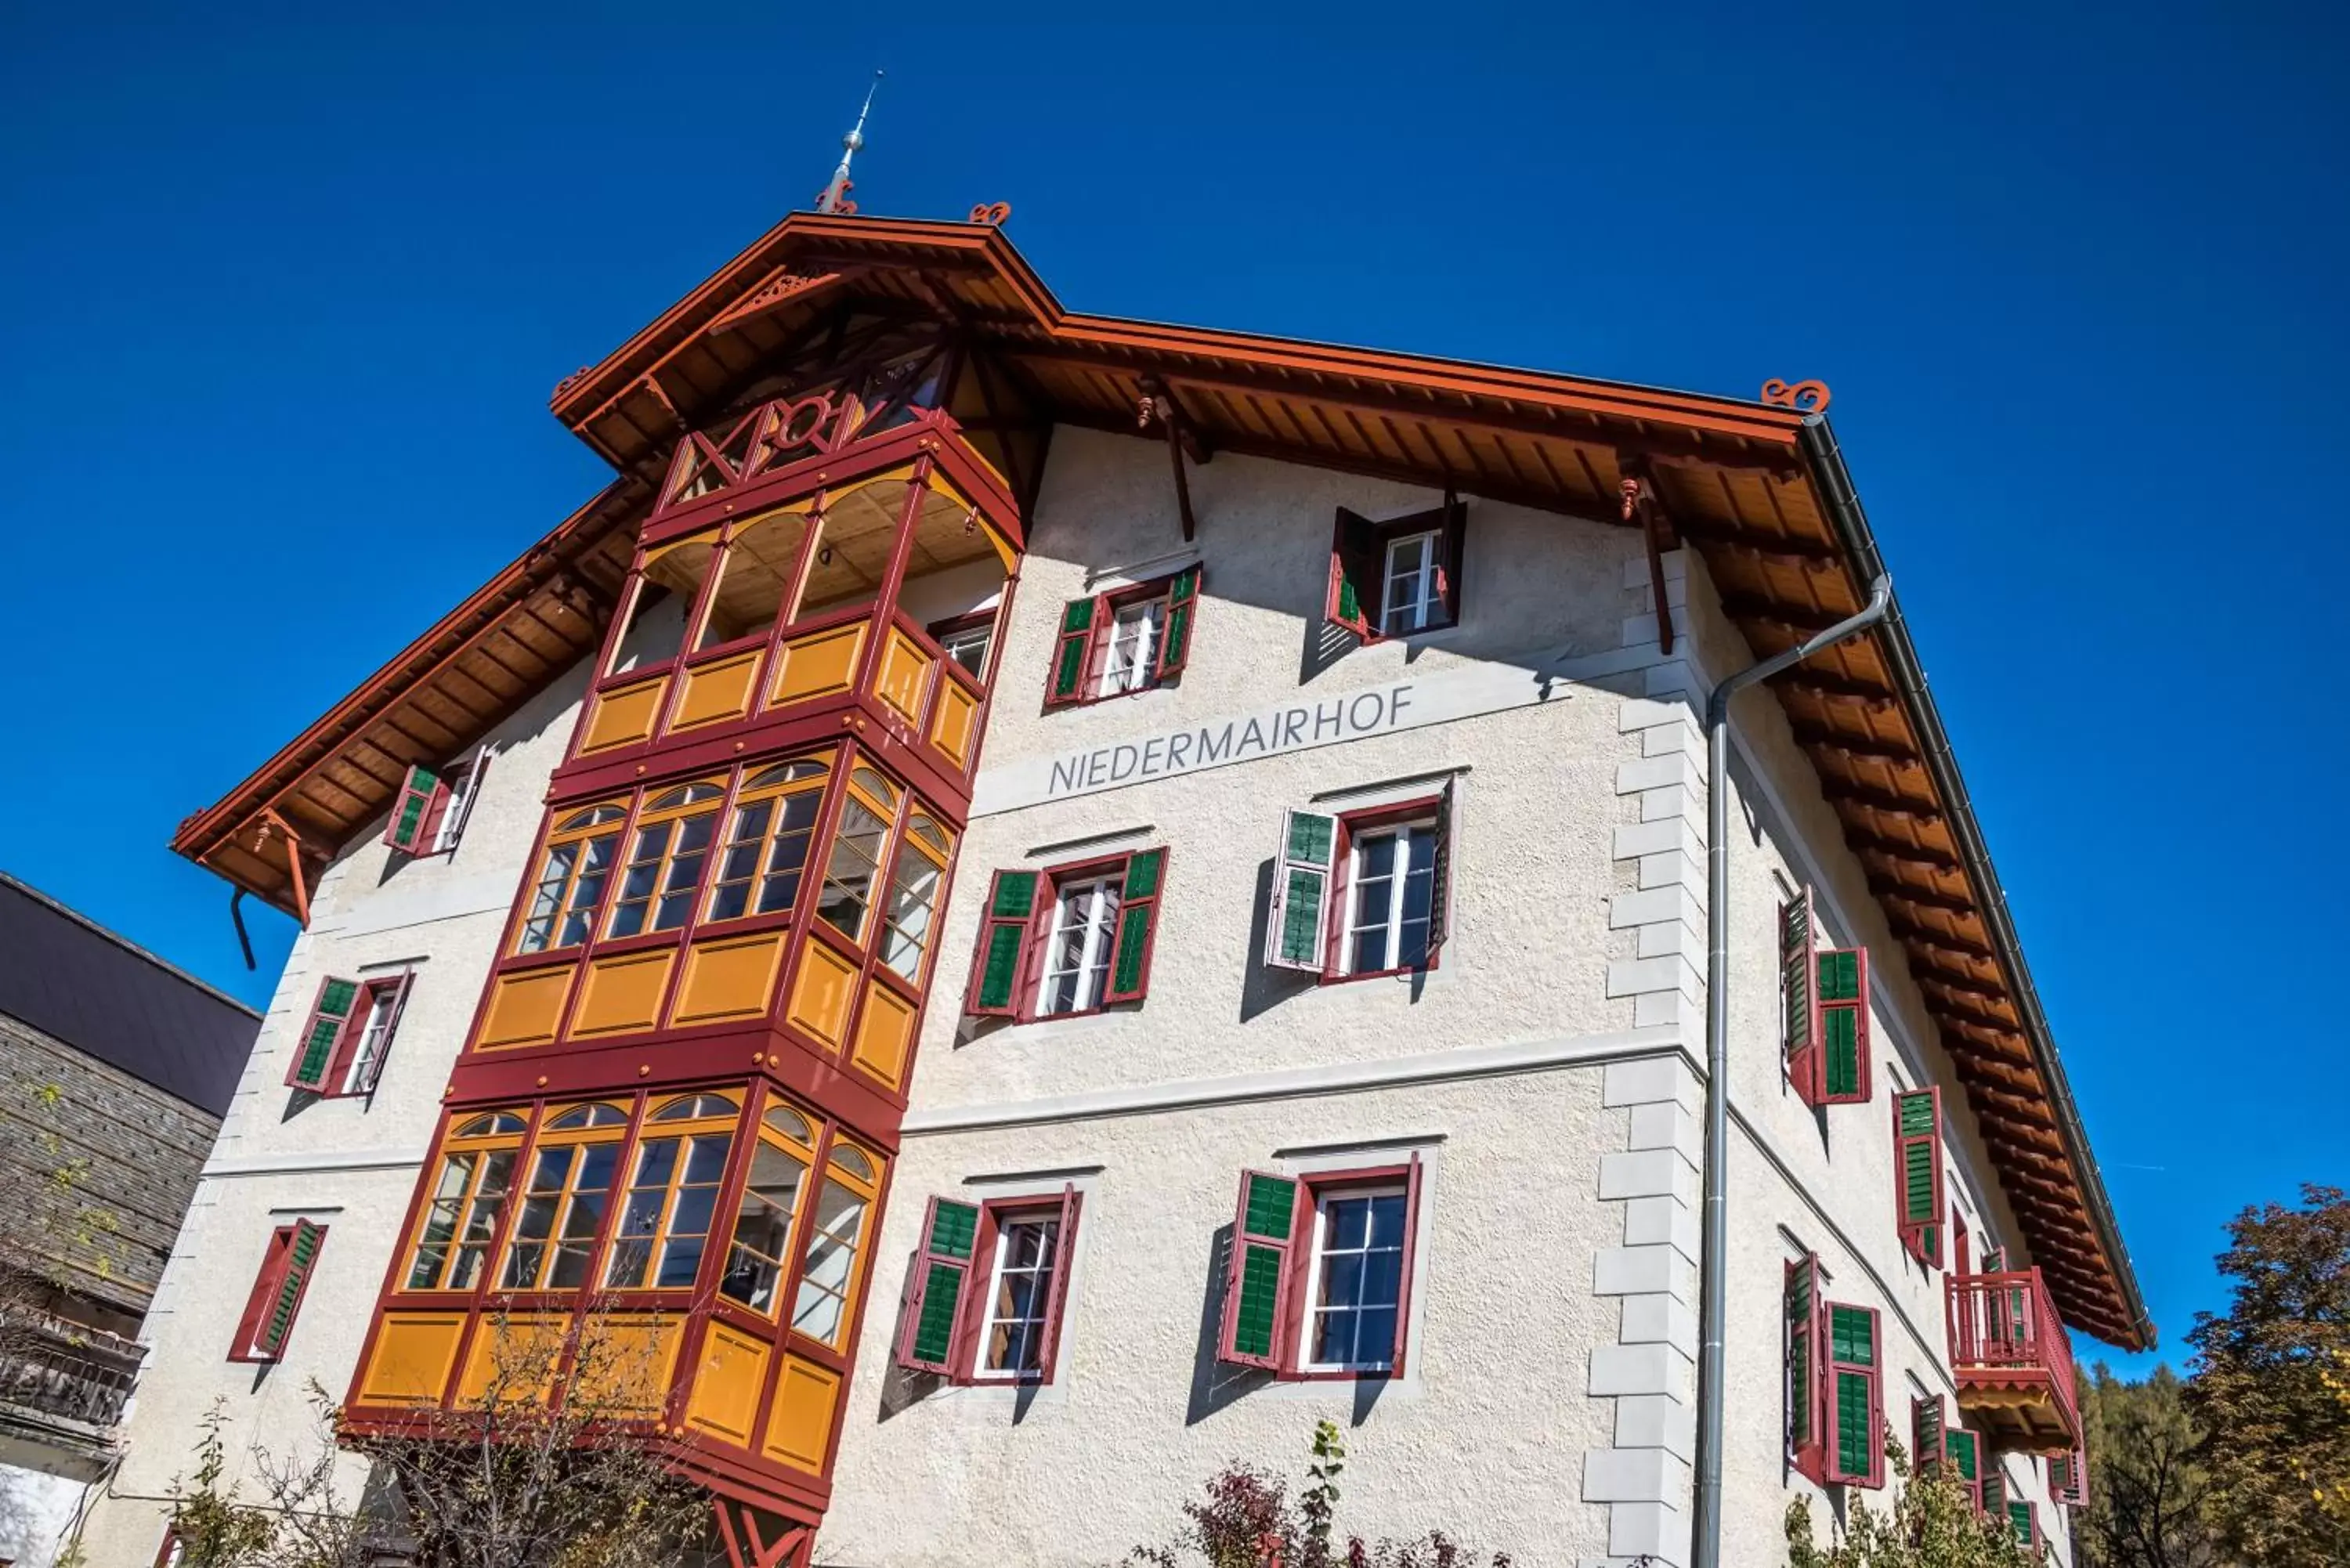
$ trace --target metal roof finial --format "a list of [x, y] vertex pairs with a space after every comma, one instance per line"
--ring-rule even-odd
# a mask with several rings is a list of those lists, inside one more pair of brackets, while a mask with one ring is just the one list
[[863, 130], [878, 86], [885, 72], [878, 68], [854, 128], [843, 139], [843, 154], [828, 185], [818, 200], [816, 209], [819, 213], [855, 215], [857, 205], [847, 198], [851, 187], [850, 171], [852, 157], [864, 144]]

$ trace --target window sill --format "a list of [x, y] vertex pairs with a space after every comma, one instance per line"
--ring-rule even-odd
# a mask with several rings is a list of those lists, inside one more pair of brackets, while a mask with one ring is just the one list
[[1331, 986], [1387, 979], [1409, 980], [1419, 976], [1433, 974], [1440, 969], [1440, 954], [1422, 965], [1385, 969], [1378, 971], [1336, 973], [1326, 971], [1320, 975], [1318, 984]]
[[1180, 677], [1175, 680], [1154, 682], [1149, 685], [1125, 691], [1055, 701], [1048, 698], [1044, 709], [1046, 713], [1061, 712], [1098, 707], [1128, 699], [1145, 697], [1159, 692], [1174, 691], [1180, 688]]

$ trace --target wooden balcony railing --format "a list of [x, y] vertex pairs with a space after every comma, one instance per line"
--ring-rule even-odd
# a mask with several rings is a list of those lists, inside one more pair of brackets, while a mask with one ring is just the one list
[[2074, 1362], [2069, 1339], [2038, 1268], [2028, 1271], [1950, 1275], [1946, 1286], [1949, 1345], [1961, 1407], [1980, 1418], [1991, 1433], [2015, 1446], [2045, 1452], [2067, 1452], [2079, 1442], [2080, 1426]]

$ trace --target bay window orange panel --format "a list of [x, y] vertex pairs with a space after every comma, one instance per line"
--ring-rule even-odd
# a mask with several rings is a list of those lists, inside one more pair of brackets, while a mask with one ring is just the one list
[[770, 1349], [766, 1344], [723, 1324], [712, 1324], [694, 1376], [686, 1424], [740, 1447], [749, 1447], [764, 1382]]
[[835, 952], [821, 940], [805, 940], [785, 1020], [828, 1046], [838, 1047], [844, 1040], [858, 977], [857, 964]]
[[682, 1318], [665, 1314], [641, 1315], [615, 1314], [601, 1318], [583, 1335], [577, 1360], [569, 1376], [570, 1398], [586, 1401], [589, 1408], [602, 1415], [654, 1415], [663, 1407], [671, 1385], [682, 1327]]
[[655, 1024], [675, 955], [670, 949], [597, 959], [588, 963], [578, 1003], [568, 1033], [574, 1038], [586, 1038], [650, 1030]]
[[511, 1048], [552, 1043], [577, 968], [567, 964], [556, 968], [508, 973], [496, 979], [475, 1046], [482, 1049]]
[[768, 706], [780, 706], [850, 689], [866, 625], [861, 622], [828, 628], [795, 638], [784, 644], [768, 699]]
[[842, 1375], [810, 1360], [787, 1354], [783, 1358], [762, 1452], [767, 1457], [812, 1474], [822, 1470]]
[[918, 1007], [885, 984], [876, 980], [868, 983], [866, 1002], [858, 1025], [849, 1061], [893, 1090], [901, 1084]]
[[893, 627], [888, 630], [875, 684], [875, 697], [911, 725], [920, 726], [925, 685], [931, 669], [931, 658], [902, 632]]
[[941, 680], [939, 701], [928, 734], [929, 742], [959, 768], [967, 768], [970, 763], [979, 707], [978, 700], [954, 680]]
[[643, 681], [613, 689], [598, 695], [578, 751], [583, 755], [639, 742], [649, 738], [669, 680], [666, 672]]
[[445, 1394], [465, 1319], [462, 1313], [387, 1314], [382, 1319], [366, 1370], [359, 1380], [359, 1403], [422, 1407], [438, 1406]]
[[543, 1402], [551, 1391], [564, 1348], [570, 1320], [564, 1314], [518, 1314], [487, 1316], [477, 1326], [456, 1397], [460, 1404]]
[[786, 932], [777, 930], [740, 937], [696, 941], [688, 950], [679, 992], [668, 1022], [671, 1027], [687, 1027], [731, 1019], [764, 1016], [772, 1005], [772, 993]]
[[763, 649], [755, 648], [738, 654], [686, 669], [681, 676], [681, 687], [679, 701], [668, 726], [671, 732], [743, 716], [749, 711], [752, 685]]

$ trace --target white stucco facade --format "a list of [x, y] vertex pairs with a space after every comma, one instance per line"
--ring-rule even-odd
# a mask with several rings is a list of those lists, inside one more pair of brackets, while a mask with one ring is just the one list
[[[1056, 432], [1002, 649], [972, 816], [940, 923], [931, 993], [817, 1563], [848, 1567], [1098, 1563], [1170, 1535], [1202, 1480], [1233, 1458], [1300, 1478], [1316, 1418], [1345, 1427], [1351, 1452], [1341, 1525], [1373, 1537], [1441, 1529], [1527, 1564], [1687, 1563], [1693, 1432], [1705, 911], [1703, 692], [1748, 657], [1696, 565], [1669, 557], [1676, 652], [1663, 654], [1638, 534], [1470, 497], [1460, 626], [1361, 649], [1322, 625], [1334, 507], [1388, 517], [1437, 504], [1430, 491], [1226, 454], [1191, 473], [1200, 537], [1182, 547], [1163, 448], [1067, 428]], [[307, 1383], [344, 1390], [586, 680], [576, 670], [491, 738], [497, 757], [454, 856], [409, 860], [364, 835], [324, 876], [158, 1300], [124, 1461], [86, 1537], [95, 1568], [151, 1562], [202, 1414], [220, 1400], [238, 1459], [308, 1437]], [[1889, 1088], [1941, 1083], [1950, 1110], [1951, 1189], [1974, 1236], [2024, 1251], [1922, 1005], [1812, 771], [1766, 695], [1738, 710], [1732, 855], [1731, 1223], [1725, 1560], [1779, 1563], [1787, 1499], [1814, 1490], [1784, 1459], [1782, 1263], [1818, 1252], [1835, 1298], [1883, 1313], [1883, 1408], [1905, 1440], [1911, 1394], [1950, 1394], [1939, 1280], [1908, 1257], [1894, 1225]], [[1242, 1170], [1306, 1171], [1406, 1151], [1424, 1162], [1405, 1377], [1284, 1383], [1217, 1362], [1222, 1245]], [[898, 1296], [929, 1198], [1059, 1192], [1084, 1193], [1054, 1380], [1040, 1390], [941, 1386], [894, 1368]], [[1425, 974], [1328, 983], [1259, 961], [1284, 808], [1345, 811], [1427, 793], [1453, 785], [1450, 936]], [[1168, 850], [1148, 998], [1087, 1017], [1023, 1023], [966, 1017], [963, 992], [991, 873], [1149, 846]], [[1869, 1104], [1814, 1113], [1786, 1086], [1779, 1045], [1776, 911], [1788, 886], [1814, 885], [1831, 936], [1873, 950], [1877, 1083]], [[1064, 602], [1198, 561], [1203, 572], [1189, 668], [1167, 688], [1048, 712], [1041, 696]], [[371, 1098], [310, 1100], [282, 1083], [320, 975], [417, 969], [394, 1053]], [[270, 1231], [299, 1217], [330, 1231], [285, 1360], [261, 1368], [225, 1356]], [[1292, 742], [1120, 782], [1054, 762], [1303, 705]], [[1351, 739], [1314, 728], [1331, 701], [1409, 688], [1409, 715]], [[2016, 1496], [2038, 1501], [2054, 1555], [2069, 1564], [2070, 1544], [2038, 1465], [2007, 1460]]]

